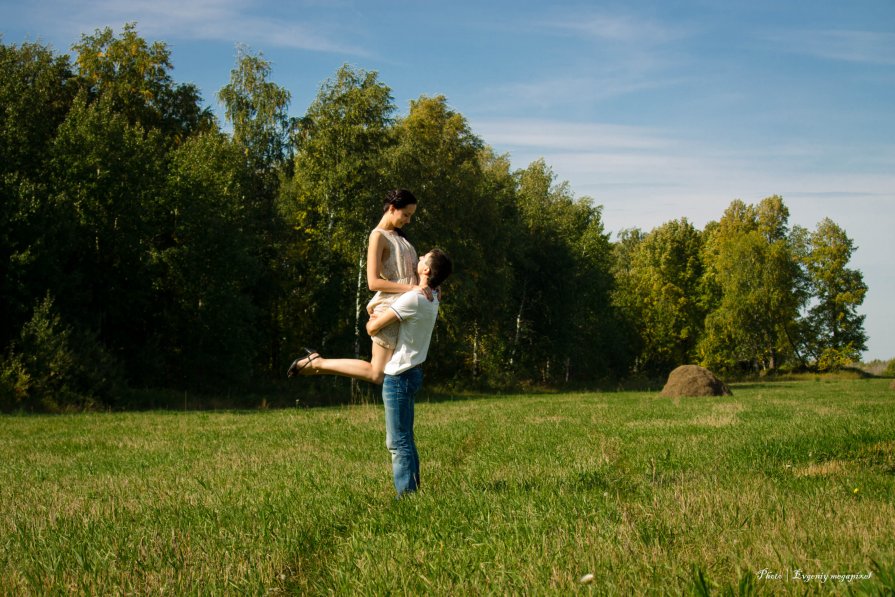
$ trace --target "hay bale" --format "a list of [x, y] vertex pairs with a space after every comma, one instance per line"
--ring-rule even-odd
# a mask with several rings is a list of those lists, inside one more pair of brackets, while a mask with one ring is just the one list
[[725, 384], [707, 369], [694, 365], [684, 365], [677, 368], [670, 373], [666, 384], [660, 394], [667, 397], [698, 396], [729, 396], [733, 394]]

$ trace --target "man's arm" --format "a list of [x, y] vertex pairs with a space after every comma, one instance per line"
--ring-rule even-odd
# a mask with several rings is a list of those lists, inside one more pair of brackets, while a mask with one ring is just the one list
[[399, 321], [398, 315], [393, 309], [389, 308], [379, 315], [372, 315], [366, 324], [366, 328], [368, 335], [372, 336], [379, 332], [381, 329], [394, 322]]

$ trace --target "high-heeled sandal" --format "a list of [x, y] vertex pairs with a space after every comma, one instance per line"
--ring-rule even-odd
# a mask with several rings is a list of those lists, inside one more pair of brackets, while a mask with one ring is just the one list
[[[287, 370], [287, 377], [291, 378], [300, 374], [303, 369], [310, 365], [312, 361], [320, 357], [316, 350], [303, 347], [301, 348], [305, 353], [305, 355], [295, 359]], [[306, 359], [308, 360], [304, 363], [299, 365], [299, 362]]]

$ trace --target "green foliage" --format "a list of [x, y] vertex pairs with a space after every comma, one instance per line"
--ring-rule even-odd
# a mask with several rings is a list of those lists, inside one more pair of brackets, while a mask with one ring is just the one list
[[49, 283], [62, 312], [78, 318], [83, 326], [96, 331], [102, 341], [123, 359], [130, 374], [138, 378], [143, 369], [141, 347], [148, 347], [153, 331], [149, 325], [154, 309], [149, 255], [152, 241], [157, 232], [153, 220], [164, 180], [164, 149], [160, 134], [131, 125], [104, 100], [88, 103], [82, 95], [77, 99], [54, 140], [50, 176], [53, 192], [53, 212], [58, 226], [53, 241], [48, 241], [58, 273]]
[[[421, 202], [407, 233], [420, 253], [439, 245], [453, 257], [457, 270], [447, 284], [428, 369], [431, 382], [483, 387], [610, 383], [630, 374], [659, 377], [675, 365], [696, 361], [724, 370], [837, 369], [856, 359], [867, 343], [859, 308], [868, 290], [859, 272], [848, 267], [853, 243], [835, 223], [824, 219], [814, 232], [788, 226], [789, 212], [779, 196], [750, 205], [734, 200], [720, 219], [699, 231], [685, 220], [670, 221], [650, 231], [623, 231], [614, 245], [604, 229], [601, 207], [573, 192], [542, 159], [514, 172], [508, 156], [495, 154], [443, 96], [421, 96], [399, 117], [389, 89], [375, 73], [345, 65], [323, 84], [304, 116], [289, 117], [290, 92], [273, 83], [270, 63], [240, 47], [230, 81], [218, 94], [233, 134], [223, 134], [194, 86], [175, 83], [167, 45], [145, 41], [129, 23], [118, 34], [107, 28], [82, 37], [71, 60], [39, 45], [0, 46], [0, 350], [0, 399], [7, 408], [64, 408], [66, 404], [114, 406], [113, 394], [67, 354], [95, 354], [101, 371], [121, 369], [129, 386], [215, 390], [277, 379], [299, 346], [310, 345], [334, 356], [367, 356], [370, 342], [364, 333], [366, 242], [388, 188], [410, 188]], [[47, 385], [56, 363], [67, 371], [67, 381]], [[59, 345], [43, 332], [57, 329]], [[34, 309], [52, 295], [52, 307]]]
[[155, 271], [154, 304], [164, 306], [158, 320], [165, 329], [160, 339], [166, 379], [184, 384], [217, 387], [249, 382], [253, 372], [251, 366], [259, 346], [258, 329], [259, 311], [252, 294], [264, 268], [258, 257], [260, 238], [253, 234], [251, 213], [243, 208], [248, 178], [241, 149], [222, 134], [212, 133], [193, 137], [172, 154], [166, 189], [161, 207], [170, 227], [166, 241], [153, 249], [153, 265]]
[[294, 177], [284, 195], [284, 208], [296, 229], [332, 252], [336, 258], [353, 263], [363, 251], [365, 240], [381, 210], [383, 190], [393, 186], [385, 175], [385, 152], [393, 143], [390, 132], [394, 109], [390, 89], [379, 81], [376, 73], [353, 69], [345, 64], [334, 76], [323, 84], [304, 118], [299, 121], [293, 141], [295, 149]]
[[819, 223], [815, 231], [808, 236], [806, 250], [803, 261], [812, 290], [813, 304], [810, 308], [806, 320], [806, 350], [813, 358], [819, 370], [824, 371], [846, 366], [859, 360], [860, 354], [866, 347], [867, 338], [863, 328], [864, 315], [859, 315], [856, 310], [862, 303], [867, 291], [861, 272], [847, 267], [854, 249], [853, 242], [838, 225], [827, 218]]
[[47, 47], [31, 44], [11, 47], [0, 43], [0, 174], [0, 349], [5, 349], [18, 334], [22, 324], [30, 317], [34, 302], [45, 293], [48, 279], [58, 272], [47, 252], [52, 250], [58, 225], [53, 212], [46, 178], [49, 149], [60, 123], [64, 120], [75, 92], [74, 76], [67, 57], [54, 55]]
[[0, 410], [44, 410], [53, 411], [88, 408], [100, 404], [114, 405], [118, 394], [122, 389], [120, 372], [117, 364], [90, 333], [80, 331], [63, 322], [49, 296], [35, 306], [32, 318], [23, 326], [19, 338], [11, 346], [8, 354], [0, 366]]
[[481, 139], [474, 134], [465, 118], [450, 108], [444, 96], [418, 98], [410, 103], [410, 113], [395, 124], [396, 145], [388, 153], [390, 171], [398, 173], [397, 186], [413, 189], [420, 202], [413, 222], [407, 232], [420, 254], [436, 246], [448, 252], [455, 264], [455, 272], [446, 285], [439, 326], [432, 349], [446, 357], [432, 364], [444, 378], [470, 379], [499, 374], [503, 346], [501, 340], [507, 322], [501, 309], [510, 280], [510, 270], [507, 262], [510, 245], [506, 224], [501, 221], [513, 183], [507, 161], [502, 162], [485, 148]]
[[389, 88], [380, 83], [377, 74], [354, 69], [346, 65], [322, 85], [316, 98], [298, 124], [293, 140], [295, 155], [291, 168], [295, 175], [285, 181], [279, 200], [280, 212], [292, 230], [284, 245], [285, 265], [283, 272], [287, 298], [279, 314], [286, 344], [294, 350], [305, 343], [333, 354], [358, 355], [363, 324], [359, 307], [364, 303], [366, 238], [380, 216], [385, 190], [395, 186], [385, 175], [386, 150], [393, 145], [391, 130], [394, 108]]
[[669, 222], [647, 234], [638, 230], [622, 231], [614, 248], [614, 303], [625, 315], [640, 352], [635, 368], [660, 373], [677, 365], [697, 361], [713, 369], [768, 372], [781, 368], [826, 371], [852, 364], [865, 348], [864, 319], [855, 312], [867, 292], [860, 273], [846, 267], [852, 253], [851, 242], [840, 228], [826, 219], [814, 234], [788, 225], [789, 211], [778, 195], [751, 206], [741, 201], [732, 202], [719, 222], [710, 222], [701, 233], [684, 223]]
[[20, 46], [0, 44], [0, 127], [0, 153], [3, 157], [0, 167], [2, 173], [37, 174], [45, 161], [42, 156], [44, 149], [55, 134], [56, 129], [64, 118], [76, 89], [73, 72], [67, 56], [56, 56], [48, 47], [27, 43]]
[[700, 293], [703, 264], [701, 257], [702, 240], [699, 231], [684, 219], [667, 223], [644, 236], [632, 231], [622, 236], [617, 246], [615, 271], [617, 287], [614, 294], [616, 302], [634, 324], [642, 345], [637, 361], [637, 371], [664, 374], [680, 364], [694, 362], [706, 315]]
[[518, 183], [517, 199], [520, 228], [512, 254], [516, 282], [510, 306], [516, 317], [511, 353], [514, 367], [523, 377], [550, 383], [569, 381], [574, 378], [595, 379], [625, 369], [612, 357], [624, 353], [611, 343], [613, 327], [616, 319], [610, 305], [611, 273], [610, 245], [603, 229], [601, 207], [594, 206], [589, 198], [575, 198], [567, 183], [556, 183], [554, 174], [542, 159], [517, 173]]
[[[238, 186], [241, 198], [235, 194], [236, 188], [227, 184], [218, 188], [231, 195], [230, 200], [238, 199], [240, 215], [239, 236], [247, 242], [241, 250], [249, 251], [255, 261], [254, 286], [252, 304], [257, 311], [258, 345], [252, 351], [236, 350], [242, 353], [255, 352], [258, 371], [268, 374], [281, 371], [281, 353], [285, 330], [288, 325], [279, 315], [293, 281], [290, 276], [293, 272], [284, 258], [288, 251], [287, 226], [278, 208], [281, 180], [290, 173], [291, 164], [286, 161], [291, 150], [288, 136], [295, 122], [287, 116], [291, 93], [269, 81], [271, 66], [261, 55], [252, 55], [240, 47], [236, 67], [232, 70], [230, 83], [220, 91], [219, 98], [225, 107], [227, 118], [233, 128], [232, 143], [243, 153], [243, 165], [232, 159], [219, 174], [233, 178], [238, 174], [242, 178]], [[244, 366], [239, 368], [248, 374], [249, 369]]]
[[97, 31], [92, 35], [83, 35], [80, 42], [74, 46], [80, 81], [90, 96], [103, 98], [114, 112], [125, 117], [129, 123], [141, 125], [145, 129], [159, 128], [167, 138], [178, 143], [197, 130], [210, 128], [214, 120], [210, 110], [201, 107], [198, 89], [193, 85], [175, 85], [170, 75], [170, 52], [163, 42], [148, 43], [138, 35], [135, 23], [127, 23], [118, 38], [110, 27]]
[[245, 48], [239, 47], [237, 65], [231, 72], [231, 80], [217, 95], [224, 105], [226, 117], [233, 127], [233, 141], [245, 150], [246, 154], [258, 170], [280, 165], [286, 157], [289, 130], [292, 124], [287, 112], [291, 96], [289, 92], [270, 81], [271, 65], [260, 55], [250, 55]]
[[885, 369], [885, 375], [888, 377], [895, 377], [895, 359], [891, 359]]
[[764, 199], [758, 206], [748, 206], [739, 201], [733, 202], [706, 240], [703, 256], [706, 270], [704, 284], [716, 296], [705, 322], [706, 330], [699, 349], [704, 363], [711, 368], [729, 369], [739, 366], [764, 370], [773, 370], [794, 356], [798, 358], [797, 325], [799, 313], [806, 299], [802, 274], [787, 226], [789, 213], [779, 196]]
[[0, 362], [0, 411], [11, 411], [22, 407], [28, 402], [31, 379], [30, 375], [22, 361], [22, 356], [11, 352]]

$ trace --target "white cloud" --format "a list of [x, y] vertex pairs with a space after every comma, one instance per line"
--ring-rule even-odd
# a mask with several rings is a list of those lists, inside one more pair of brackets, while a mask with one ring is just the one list
[[536, 41], [546, 35], [552, 48], [550, 54], [564, 58], [537, 60], [513, 81], [505, 79], [480, 91], [481, 101], [477, 102], [485, 111], [500, 112], [510, 108], [516, 111], [528, 109], [552, 110], [576, 107], [587, 109], [606, 100], [676, 86], [693, 80], [693, 74], [681, 75], [693, 60], [679, 42], [693, 33], [689, 28], [648, 19], [624, 12], [611, 13], [586, 10], [576, 12], [560, 5], [554, 11], [563, 11], [560, 16], [542, 16], [541, 20], [530, 20], [525, 27], [519, 27], [521, 35]]
[[488, 143], [515, 148], [537, 148], [557, 150], [564, 152], [571, 150], [593, 150], [610, 147], [625, 149], [645, 149], [667, 147], [669, 141], [661, 136], [660, 132], [648, 128], [586, 122], [567, 122], [543, 119], [517, 119], [481, 120], [474, 121], [474, 128]]
[[[650, 229], [670, 219], [685, 217], [700, 224], [719, 217], [729, 202], [737, 197], [752, 203], [772, 194], [780, 194], [806, 208], [797, 222], [811, 228], [824, 215], [851, 223], [851, 229], [868, 229], [859, 218], [873, 218], [876, 211], [883, 213], [895, 196], [895, 173], [888, 168], [886, 159], [860, 161], [864, 169], [857, 169], [852, 161], [842, 159], [842, 153], [848, 154], [852, 148], [793, 143], [759, 148], [729, 148], [692, 140], [669, 129], [555, 120], [514, 118], [471, 121], [472, 128], [499, 152], [509, 152], [515, 168], [523, 168], [535, 159], [544, 158], [560, 180], [568, 180], [577, 193], [590, 196], [606, 206], [608, 227], [615, 230], [634, 226]], [[893, 156], [895, 146], [881, 146], [868, 150], [873, 156]]]
[[162, 38], [168, 43], [173, 39], [190, 40], [194, 39], [297, 49], [365, 57], [371, 54], [361, 46], [343, 41], [348, 35], [338, 19], [327, 19], [324, 23], [298, 17], [279, 19], [266, 16], [270, 11], [263, 1], [241, 0], [131, 0], [125, 2], [110, 0], [88, 3], [59, 0], [40, 4], [31, 17], [46, 26], [53, 22], [58, 34], [76, 36], [109, 26], [117, 28], [128, 22], [135, 22], [141, 36]]
[[766, 38], [787, 51], [809, 55], [825, 59], [872, 64], [895, 65], [895, 34], [886, 32], [847, 30], [822, 30], [818, 31], [791, 31], [769, 34]]
[[596, 68], [590, 72], [577, 71], [544, 79], [493, 85], [482, 92], [486, 99], [479, 102], [484, 110], [502, 111], [504, 105], [517, 111], [522, 110], [527, 106], [555, 109], [559, 106], [576, 105], [592, 105], [596, 102], [629, 94], [671, 86], [680, 83], [681, 79], [653, 73], [651, 68], [645, 65], [636, 66], [632, 64], [629, 68], [619, 69], [602, 69]]
[[549, 28], [579, 34], [592, 39], [611, 42], [644, 46], [656, 46], [686, 37], [689, 33], [686, 29], [672, 27], [668, 25], [647, 19], [623, 14], [611, 14], [596, 12], [587, 12], [575, 16], [549, 21], [545, 25]]

